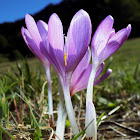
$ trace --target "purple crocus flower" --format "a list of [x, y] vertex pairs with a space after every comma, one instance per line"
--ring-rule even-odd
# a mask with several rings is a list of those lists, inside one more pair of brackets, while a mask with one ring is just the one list
[[38, 58], [45, 68], [46, 69], [46, 73], [48, 89], [48, 95], [49, 111], [49, 117], [50, 119], [53, 118], [53, 104], [51, 84], [50, 68], [50, 64], [46, 57], [41, 53], [40, 46], [40, 42], [41, 42], [47, 38], [48, 30], [48, 25], [43, 21], [39, 20], [36, 24], [33, 18], [28, 14], [27, 13], [25, 17], [25, 21], [27, 28], [26, 30], [23, 26], [21, 29], [21, 32], [24, 40], [27, 45], [34, 55]]
[[[92, 112], [91, 114], [95, 114], [91, 108], [91, 106], [95, 106], [91, 104], [93, 104], [93, 85], [95, 78], [96, 73], [98, 69], [104, 60], [117, 51], [126, 40], [128, 37], [131, 31], [131, 25], [129, 24], [126, 28], [122, 29], [116, 33], [115, 34], [115, 30], [113, 27], [114, 20], [112, 16], [109, 15], [102, 21], [95, 32], [93, 36], [91, 45], [92, 57], [92, 69], [91, 74], [89, 78], [87, 89], [86, 102], [86, 112]], [[91, 138], [91, 137], [95, 140], [97, 139], [97, 133], [94, 131], [98, 131], [97, 130], [95, 125], [97, 125], [93, 122], [90, 124], [91, 120], [95, 120], [95, 116], [93, 115], [89, 117], [90, 116], [86, 115], [86, 120], [85, 118], [86, 126], [89, 124], [92, 125], [86, 129], [86, 136], [87, 138]], [[89, 129], [93, 128], [94, 133]], [[87, 113], [85, 114], [89, 114], [90, 113]], [[90, 105], [89, 107], [89, 103]]]
[[57, 72], [58, 75], [61, 82], [64, 94], [64, 96], [66, 108], [71, 125], [73, 129], [73, 134], [78, 134], [79, 132], [77, 124], [75, 118], [75, 116], [72, 105], [71, 100], [69, 88], [70, 88], [70, 82], [71, 76], [73, 72], [87, 51], [90, 42], [91, 36], [91, 21], [89, 16], [88, 13], [83, 10], [79, 10], [73, 17], [68, 30], [67, 36], [65, 39], [65, 45], [64, 43], [64, 39], [63, 28], [62, 23], [57, 14], [52, 14], [49, 20], [48, 25], [48, 39], [45, 40], [40, 43], [40, 47], [42, 52], [53, 66]]
[[[90, 64], [91, 56], [91, 52], [89, 48], [88, 50], [83, 58], [76, 68], [72, 75], [71, 79], [70, 88], [70, 95], [72, 96], [77, 92], [87, 88], [88, 82], [92, 68], [92, 64]], [[109, 68], [106, 73], [99, 78], [99, 79], [94, 82], [94, 85], [98, 84], [106, 79], [112, 72], [111, 68], [110, 70]], [[96, 80], [100, 75], [101, 73], [104, 68], [104, 62], [102, 62], [102, 63], [98, 69], [96, 73], [95, 78]]]
[[[114, 20], [112, 16], [109, 15], [102, 21], [95, 32], [93, 36], [91, 45], [92, 57], [92, 70], [91, 75], [90, 77], [88, 87], [90, 88], [87, 88], [87, 93], [91, 93], [89, 94], [87, 94], [87, 100], [88, 102], [88, 98], [92, 103], [93, 96], [92, 98], [93, 85], [92, 87], [95, 77], [96, 73], [99, 67], [105, 59], [106, 59], [111, 55], [117, 51], [126, 40], [128, 37], [131, 31], [131, 25], [129, 24], [126, 28], [122, 29], [116, 33], [115, 34], [115, 29], [113, 27]], [[91, 96], [88, 96], [89, 95]]]
[[92, 40], [91, 46], [92, 50], [92, 57], [95, 63], [99, 65], [100, 64], [111, 55], [117, 51], [122, 45], [125, 42], [129, 35], [131, 31], [131, 25], [129, 24], [126, 28], [122, 29], [116, 33], [115, 34], [115, 29], [113, 27], [114, 20], [112, 16], [109, 15], [102, 21], [95, 32], [93, 37]]
[[91, 32], [91, 22], [89, 16], [84, 10], [79, 10], [74, 16], [71, 22], [70, 26], [68, 30], [67, 37], [65, 37], [65, 45], [64, 43], [64, 39], [63, 28], [62, 23], [57, 14], [52, 14], [49, 20], [48, 25], [48, 35], [49, 45], [47, 40], [42, 43], [41, 46], [42, 52], [48, 59], [52, 64], [57, 72], [57, 73], [63, 77], [73, 72], [74, 70], [85, 54], [88, 48], [89, 42], [90, 44]]

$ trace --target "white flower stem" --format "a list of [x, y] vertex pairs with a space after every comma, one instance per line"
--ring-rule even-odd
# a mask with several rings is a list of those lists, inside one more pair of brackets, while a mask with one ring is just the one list
[[97, 69], [97, 66], [93, 65], [92, 68], [92, 69], [89, 79], [87, 87], [86, 101], [86, 107], [88, 104], [88, 102], [93, 102], [93, 85], [96, 73]]
[[67, 114], [66, 111], [64, 104], [64, 99], [62, 87], [60, 81], [59, 82], [58, 86], [59, 90], [59, 100], [58, 115], [57, 121], [56, 132], [56, 140], [63, 140], [64, 138], [65, 125], [66, 119]]
[[[49, 111], [49, 118], [51, 118], [51, 115], [53, 120], [53, 104], [52, 92], [51, 79], [50, 70], [50, 66], [49, 66], [47, 67], [46, 68], [46, 73], [47, 81], [48, 93], [48, 97]], [[53, 121], [53, 122], [54, 122], [55, 121]]]
[[[61, 83], [62, 83], [64, 95], [65, 103], [66, 108], [69, 120], [73, 131], [74, 136], [75, 135], [79, 134], [79, 130], [78, 126], [76, 122], [75, 114], [73, 108], [71, 100], [69, 88], [69, 84], [67, 78], [64, 82], [64, 78]], [[80, 137], [76, 140], [81, 140], [81, 137]]]
[[98, 65], [93, 63], [92, 65], [92, 69], [89, 79], [87, 88], [86, 101], [86, 112], [85, 123], [86, 127], [88, 126], [87, 130], [86, 131], [86, 136], [87, 138], [91, 138], [91, 136], [93, 140], [97, 140], [97, 135], [96, 120], [96, 115], [95, 108], [93, 104], [93, 85], [95, 78], [96, 73], [98, 66]]

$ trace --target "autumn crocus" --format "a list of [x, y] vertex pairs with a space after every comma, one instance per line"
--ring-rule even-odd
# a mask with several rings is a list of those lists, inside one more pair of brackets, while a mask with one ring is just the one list
[[38, 58], [45, 68], [46, 70], [47, 83], [48, 89], [48, 95], [49, 111], [49, 118], [52, 119], [53, 117], [53, 104], [51, 84], [50, 66], [50, 64], [46, 57], [42, 54], [40, 48], [40, 44], [39, 46], [40, 42], [41, 42], [47, 38], [48, 30], [48, 25], [43, 21], [39, 20], [36, 24], [33, 18], [28, 14], [27, 13], [25, 17], [25, 21], [27, 28], [27, 29], [23, 27], [22, 26], [21, 32], [24, 40], [27, 45], [34, 55]]
[[52, 14], [49, 20], [48, 25], [48, 41], [43, 41], [40, 45], [42, 52], [53, 66], [57, 72], [58, 75], [61, 82], [64, 94], [64, 96], [66, 108], [68, 115], [73, 131], [74, 134], [78, 134], [79, 132], [75, 117], [75, 116], [71, 101], [69, 87], [70, 89], [70, 82], [71, 76], [76, 67], [81, 60], [84, 56], [88, 48], [90, 42], [91, 34], [91, 21], [89, 16], [88, 13], [83, 10], [79, 10], [73, 17], [68, 30], [67, 36], [65, 40], [65, 45], [64, 43], [64, 39], [63, 28], [62, 23], [57, 14]]
[[[129, 25], [125, 28], [115, 33], [115, 29], [113, 27], [114, 20], [112, 16], [109, 15], [102, 21], [95, 32], [93, 36], [91, 45], [92, 57], [92, 69], [90, 77], [88, 82], [86, 100], [86, 112], [93, 112], [90, 114], [95, 114], [95, 109], [92, 109], [93, 103], [93, 86], [92, 86], [94, 82], [96, 73], [98, 69], [104, 60], [117, 51], [126, 40], [128, 37], [131, 31], [131, 25]], [[93, 115], [89, 117], [88, 114], [90, 113], [87, 113], [85, 121], [87, 126], [92, 120], [93, 122], [91, 124], [90, 123], [91, 127], [88, 127], [86, 131], [86, 136], [87, 138], [91, 138], [91, 137], [95, 140], [97, 139], [97, 131], [95, 122], [93, 121], [94, 120], [96, 119], [95, 115]], [[93, 129], [91, 132], [91, 128]]]

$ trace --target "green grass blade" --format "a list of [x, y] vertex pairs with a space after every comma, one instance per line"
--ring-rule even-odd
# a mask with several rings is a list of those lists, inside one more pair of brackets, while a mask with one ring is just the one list
[[85, 133], [86, 129], [83, 130], [77, 135], [73, 138], [71, 139], [74, 140], [75, 140], [79, 137]]
[[[0, 105], [0, 125], [1, 125], [2, 113], [2, 107]], [[2, 129], [0, 127], [0, 140], [2, 140]]]
[[97, 129], [99, 127], [101, 120], [105, 113], [106, 112], [103, 112], [98, 119], [97, 124]]
[[33, 119], [35, 126], [36, 126], [37, 134], [40, 139], [41, 140], [43, 139], [41, 138], [42, 136], [41, 129], [40, 131], [39, 125], [32, 111], [32, 109], [28, 101], [28, 100], [24, 94], [21, 89], [20, 90], [18, 86], [17, 89], [18, 89], [25, 100], [30, 110], [31, 115]]
[[19, 82], [13, 82], [12, 84], [5, 88], [4, 93], [5, 93], [12, 87], [18, 83]]
[[1, 126], [1, 123], [0, 125], [0, 129], [6, 133], [10, 138], [10, 139], [15, 140], [16, 140], [8, 131]]
[[92, 120], [88, 125], [85, 129], [84, 127], [84, 130], [83, 130], [73, 138], [71, 139], [74, 140], [75, 140], [79, 137], [84, 134], [89, 125], [94, 121]]
[[140, 64], [137, 64], [135, 70], [134, 69], [134, 74], [133, 75], [134, 79], [136, 79], [138, 75], [139, 65]]

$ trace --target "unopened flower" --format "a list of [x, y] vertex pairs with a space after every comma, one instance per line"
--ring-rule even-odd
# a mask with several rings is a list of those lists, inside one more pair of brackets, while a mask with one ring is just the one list
[[44, 21], [40, 20], [36, 24], [33, 18], [28, 14], [27, 13], [25, 17], [25, 21], [27, 28], [27, 29], [23, 27], [21, 28], [21, 32], [24, 40], [27, 45], [32, 52], [41, 62], [44, 66], [45, 67], [49, 67], [50, 65], [49, 61], [47, 59], [41, 52], [40, 47], [40, 43], [47, 38], [48, 30], [48, 26]]
[[47, 83], [48, 87], [48, 96], [49, 112], [49, 117], [50, 119], [53, 118], [53, 104], [51, 84], [50, 66], [50, 64], [46, 57], [43, 55], [40, 49], [40, 43], [45, 40], [46, 40], [46, 39], [48, 35], [48, 26], [44, 21], [40, 20], [39, 20], [36, 25], [36, 23], [33, 18], [34, 17], [32, 17], [28, 14], [27, 13], [25, 17], [25, 21], [27, 28], [27, 29], [23, 27], [21, 28], [21, 32], [24, 40], [27, 45], [32, 52], [40, 61], [42, 63], [46, 70]]
[[117, 51], [126, 40], [128, 37], [131, 31], [131, 25], [129, 24], [126, 28], [122, 29], [116, 33], [115, 34], [115, 30], [113, 27], [114, 20], [112, 16], [109, 15], [102, 21], [95, 32], [93, 36], [91, 45], [92, 59], [92, 69], [88, 84], [87, 93], [87, 98], [86, 96], [87, 103], [90, 102], [92, 102], [93, 98], [93, 93], [92, 95], [93, 90], [93, 86], [91, 86], [94, 82], [96, 73], [98, 69], [104, 60]]
[[125, 42], [129, 35], [131, 31], [131, 27], [130, 23], [126, 28], [124, 28], [119, 31], [115, 33], [115, 29], [113, 27], [114, 20], [112, 16], [109, 15], [101, 22], [94, 34], [92, 40], [91, 46], [92, 54], [92, 58], [94, 65], [99, 65], [106, 59], [111, 55], [117, 51], [122, 45]]

